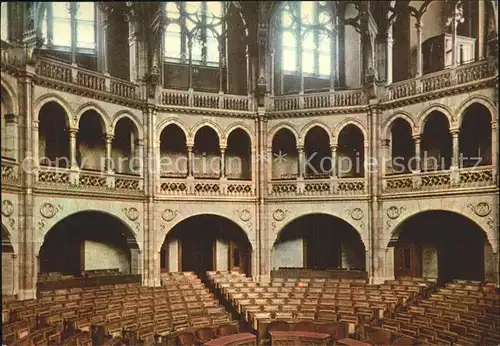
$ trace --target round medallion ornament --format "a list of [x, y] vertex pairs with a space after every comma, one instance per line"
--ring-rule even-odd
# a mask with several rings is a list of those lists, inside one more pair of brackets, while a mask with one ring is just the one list
[[356, 208], [352, 210], [351, 215], [352, 219], [357, 220], [359, 220], [363, 218], [364, 214], [361, 208]]
[[286, 215], [285, 211], [284, 211], [281, 209], [276, 209], [273, 213], [273, 219], [277, 221], [283, 221]]
[[43, 203], [40, 208], [40, 212], [43, 217], [48, 218], [52, 218], [57, 212], [57, 208], [53, 205], [50, 203]]
[[487, 216], [489, 215], [491, 211], [491, 207], [488, 203], [484, 202], [480, 202], [475, 206], [474, 211], [478, 216], [483, 217]]
[[246, 221], [245, 222], [250, 220], [251, 216], [250, 211], [246, 209], [245, 209], [241, 211], [239, 216], [242, 221]]
[[3, 202], [2, 200], [2, 207], [1, 212], [2, 210], [2, 215], [8, 217], [13, 214], [14, 210], [14, 207], [12, 202], [8, 200], [4, 200]]
[[162, 212], [162, 216], [163, 220], [164, 220], [168, 222], [172, 220], [176, 217], [177, 213], [178, 212], [175, 212], [171, 209], [166, 209]]
[[387, 210], [386, 215], [391, 219], [395, 219], [399, 217], [401, 213], [399, 208], [395, 206], [390, 206]]
[[139, 212], [137, 208], [133, 207], [128, 209], [127, 208], [126, 215], [131, 221], [136, 221], [139, 217]]

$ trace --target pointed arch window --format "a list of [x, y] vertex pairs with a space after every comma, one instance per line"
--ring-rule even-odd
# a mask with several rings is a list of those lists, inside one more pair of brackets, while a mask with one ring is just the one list
[[45, 2], [46, 8], [41, 27], [45, 42], [46, 47], [53, 48], [60, 50], [72, 50], [73, 48], [82, 53], [95, 53], [96, 43], [96, 34], [95, 25], [96, 9], [93, 2]]
[[191, 47], [191, 63], [197, 65], [202, 65], [219, 66], [220, 55], [219, 39], [224, 29], [223, 16], [224, 18], [225, 8], [222, 1], [208, 1], [206, 2], [166, 2], [165, 7], [167, 20], [167, 24], [164, 37], [164, 56], [167, 61], [183, 63], [189, 63], [189, 50]]
[[3, 41], [7, 41], [8, 39], [9, 24], [8, 19], [8, 2], [4, 1], [3, 0], [0, 4], [0, 16], [1, 14], [0, 23], [0, 28], [1, 40]]
[[336, 37], [333, 29], [335, 17], [332, 15], [332, 11], [325, 1], [305, 1], [291, 2], [285, 2], [281, 9], [279, 30], [281, 45], [281, 63], [283, 71], [287, 74], [293, 74], [301, 71], [305, 75], [329, 78], [332, 67], [332, 54], [334, 51], [334, 41]]

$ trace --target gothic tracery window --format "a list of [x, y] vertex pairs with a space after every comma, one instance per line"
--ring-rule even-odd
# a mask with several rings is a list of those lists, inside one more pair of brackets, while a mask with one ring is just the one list
[[167, 61], [186, 63], [189, 62], [189, 48], [191, 42], [191, 60], [193, 64], [200, 65], [211, 65], [216, 66], [219, 64], [220, 56], [219, 38], [222, 34], [223, 26], [224, 7], [222, 1], [210, 1], [206, 2], [167, 2], [165, 5], [167, 20], [167, 25], [164, 38], [164, 54]]
[[60, 49], [70, 49], [74, 46], [78, 50], [89, 53], [93, 52], [96, 46], [95, 27], [95, 7], [93, 2], [47, 2], [46, 9], [42, 22], [42, 33], [45, 39], [45, 44], [50, 47], [54, 47]]
[[[288, 2], [281, 8], [280, 19], [280, 30], [282, 55], [281, 56], [283, 69], [285, 73], [294, 73], [299, 72], [301, 67], [303, 74], [321, 77], [328, 77], [331, 72], [331, 67], [333, 48], [333, 21], [334, 19], [325, 1], [300, 1], [298, 2]], [[303, 66], [299, 66], [301, 60]]]

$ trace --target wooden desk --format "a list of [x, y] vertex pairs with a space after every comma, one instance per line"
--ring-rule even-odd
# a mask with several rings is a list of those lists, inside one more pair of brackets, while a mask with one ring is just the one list
[[354, 346], [370, 346], [372, 345], [361, 341], [349, 338], [345, 338], [343, 339], [337, 340], [337, 344], [339, 345]]
[[239, 333], [217, 338], [210, 341], [204, 344], [206, 346], [256, 346], [256, 336], [250, 333]]
[[281, 345], [285, 346], [292, 345], [296, 345], [306, 343], [309, 345], [320, 345], [324, 346], [328, 345], [331, 339], [330, 334], [313, 332], [293, 331], [272, 331], [268, 333], [271, 335], [271, 345], [276, 346]]

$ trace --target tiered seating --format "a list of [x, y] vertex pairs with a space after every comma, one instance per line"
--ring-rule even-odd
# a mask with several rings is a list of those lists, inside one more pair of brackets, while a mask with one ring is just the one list
[[349, 279], [310, 278], [288, 279], [275, 278], [268, 282], [255, 282], [242, 274], [231, 272], [209, 272], [208, 276], [223, 297], [235, 307], [242, 317], [246, 321], [258, 332], [259, 338], [267, 333], [263, 331], [273, 320], [284, 320], [292, 323], [305, 320], [329, 323], [336, 322], [341, 324], [348, 334], [355, 334], [357, 326], [361, 323], [369, 323], [380, 318], [389, 317], [399, 308], [405, 305], [434, 284], [430, 281], [407, 281], [387, 283], [383, 285], [368, 285], [365, 280]]
[[177, 337], [179, 333], [188, 331], [194, 332], [205, 327], [217, 327], [230, 322], [228, 315], [218, 304], [199, 279], [193, 273], [182, 273], [163, 277], [163, 287], [141, 287], [139, 283], [120, 284], [41, 291], [37, 300], [10, 300], [3, 305], [3, 344], [22, 342], [35, 345], [51, 342], [64, 345], [95, 344], [101, 345], [106, 344], [112, 345], [122, 343], [133, 345], [149, 344], [155, 340], [159, 341]]
[[500, 344], [500, 313], [498, 288], [493, 284], [473, 281], [456, 280], [452, 283], [446, 284], [445, 288], [441, 288], [427, 297], [418, 297], [413, 304], [407, 306], [405, 310], [397, 312], [392, 319], [386, 318], [380, 321], [380, 329], [395, 332], [429, 343], [463, 345], [477, 345], [481, 344], [492, 345]]

